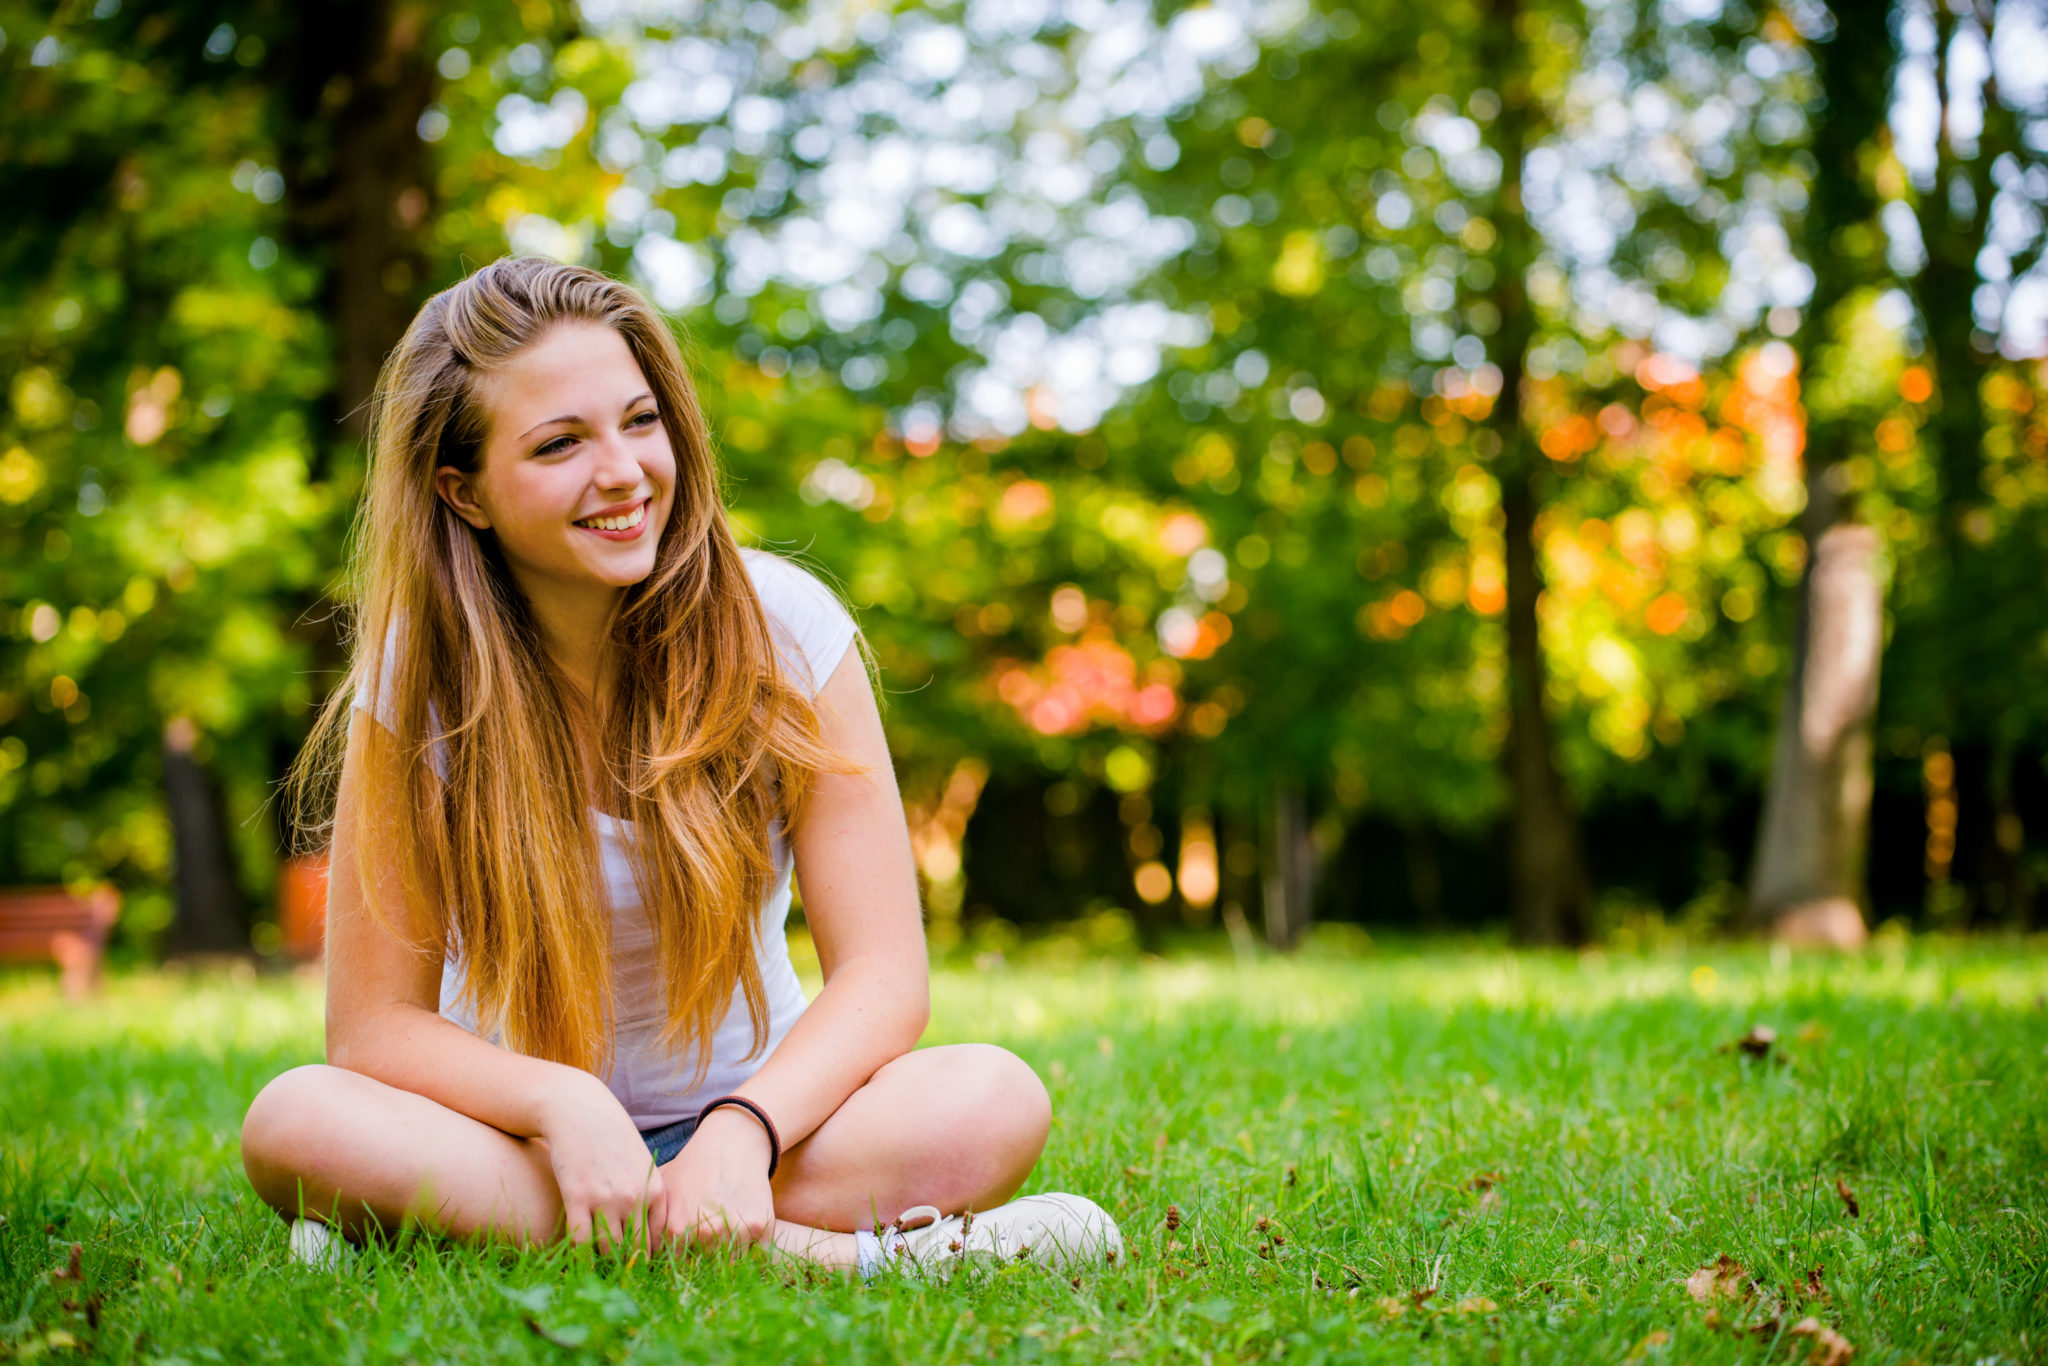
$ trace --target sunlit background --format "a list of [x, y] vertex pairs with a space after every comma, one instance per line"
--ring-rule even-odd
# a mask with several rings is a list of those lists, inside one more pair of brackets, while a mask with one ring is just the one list
[[1772, 924], [1813, 905], [1930, 928], [2030, 927], [2048, 862], [2047, 370], [2048, 23], [2037, 4], [1601, 3], [818, 3], [84, 3], [0, 6], [0, 345], [9, 391], [0, 422], [0, 885], [118, 891], [117, 956], [249, 949], [273, 961], [317, 953], [318, 857], [290, 859], [274, 789], [345, 657], [336, 577], [363, 473], [361, 410], [380, 360], [426, 295], [509, 250], [588, 263], [639, 282], [684, 332], [716, 426], [741, 536], [800, 558], [843, 592], [875, 649], [936, 950], [988, 956], [1054, 931], [1089, 953], [1157, 949], [1206, 932], [1288, 947], [1306, 936], [1508, 931], [1529, 942], [1638, 942]]

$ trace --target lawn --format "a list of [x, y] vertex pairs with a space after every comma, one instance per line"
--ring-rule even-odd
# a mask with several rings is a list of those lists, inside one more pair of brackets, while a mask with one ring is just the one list
[[1332, 946], [1291, 959], [993, 963], [938, 972], [930, 1041], [996, 1040], [1028, 1058], [1049, 1082], [1058, 1118], [1034, 1188], [1090, 1193], [1120, 1219], [1131, 1251], [1123, 1265], [1070, 1281], [1026, 1266], [984, 1270], [946, 1286], [795, 1278], [755, 1259], [665, 1258], [628, 1265], [565, 1250], [521, 1255], [406, 1239], [335, 1277], [289, 1263], [283, 1226], [244, 1189], [235, 1140], [242, 1109], [265, 1078], [320, 1055], [320, 985], [304, 978], [119, 975], [92, 1005], [66, 1007], [43, 976], [0, 978], [0, 1359], [143, 1361], [960, 1361], [990, 1358], [1148, 1361], [1833, 1362], [2048, 1362], [2048, 945], [1897, 940], [1852, 957], [1798, 957], [1742, 948], [1639, 955], [1529, 956], [1493, 949], [1378, 951]]

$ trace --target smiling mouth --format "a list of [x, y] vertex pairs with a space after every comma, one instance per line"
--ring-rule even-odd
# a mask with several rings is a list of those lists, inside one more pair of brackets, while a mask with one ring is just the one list
[[627, 532], [637, 530], [643, 525], [651, 500], [644, 500], [630, 512], [613, 516], [588, 518], [577, 521], [573, 524], [587, 530], [607, 532]]

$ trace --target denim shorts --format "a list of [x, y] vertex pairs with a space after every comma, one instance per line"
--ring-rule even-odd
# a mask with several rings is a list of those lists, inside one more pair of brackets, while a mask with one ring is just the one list
[[671, 1123], [641, 1131], [641, 1135], [654, 1159], [657, 1166], [664, 1165], [678, 1154], [690, 1140], [698, 1121], [694, 1115]]

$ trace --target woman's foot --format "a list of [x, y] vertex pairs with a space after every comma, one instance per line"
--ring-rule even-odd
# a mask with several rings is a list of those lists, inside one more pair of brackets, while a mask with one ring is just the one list
[[906, 1211], [878, 1234], [881, 1267], [948, 1276], [970, 1257], [999, 1261], [1030, 1260], [1070, 1275], [1095, 1264], [1113, 1264], [1122, 1254], [1121, 1234], [1111, 1216], [1092, 1200], [1063, 1192], [1023, 1197], [984, 1212], [942, 1217], [934, 1206], [918, 1206]]
[[288, 1242], [292, 1259], [301, 1264], [321, 1271], [342, 1271], [353, 1263], [355, 1251], [342, 1236], [325, 1223], [301, 1218], [292, 1221]]

